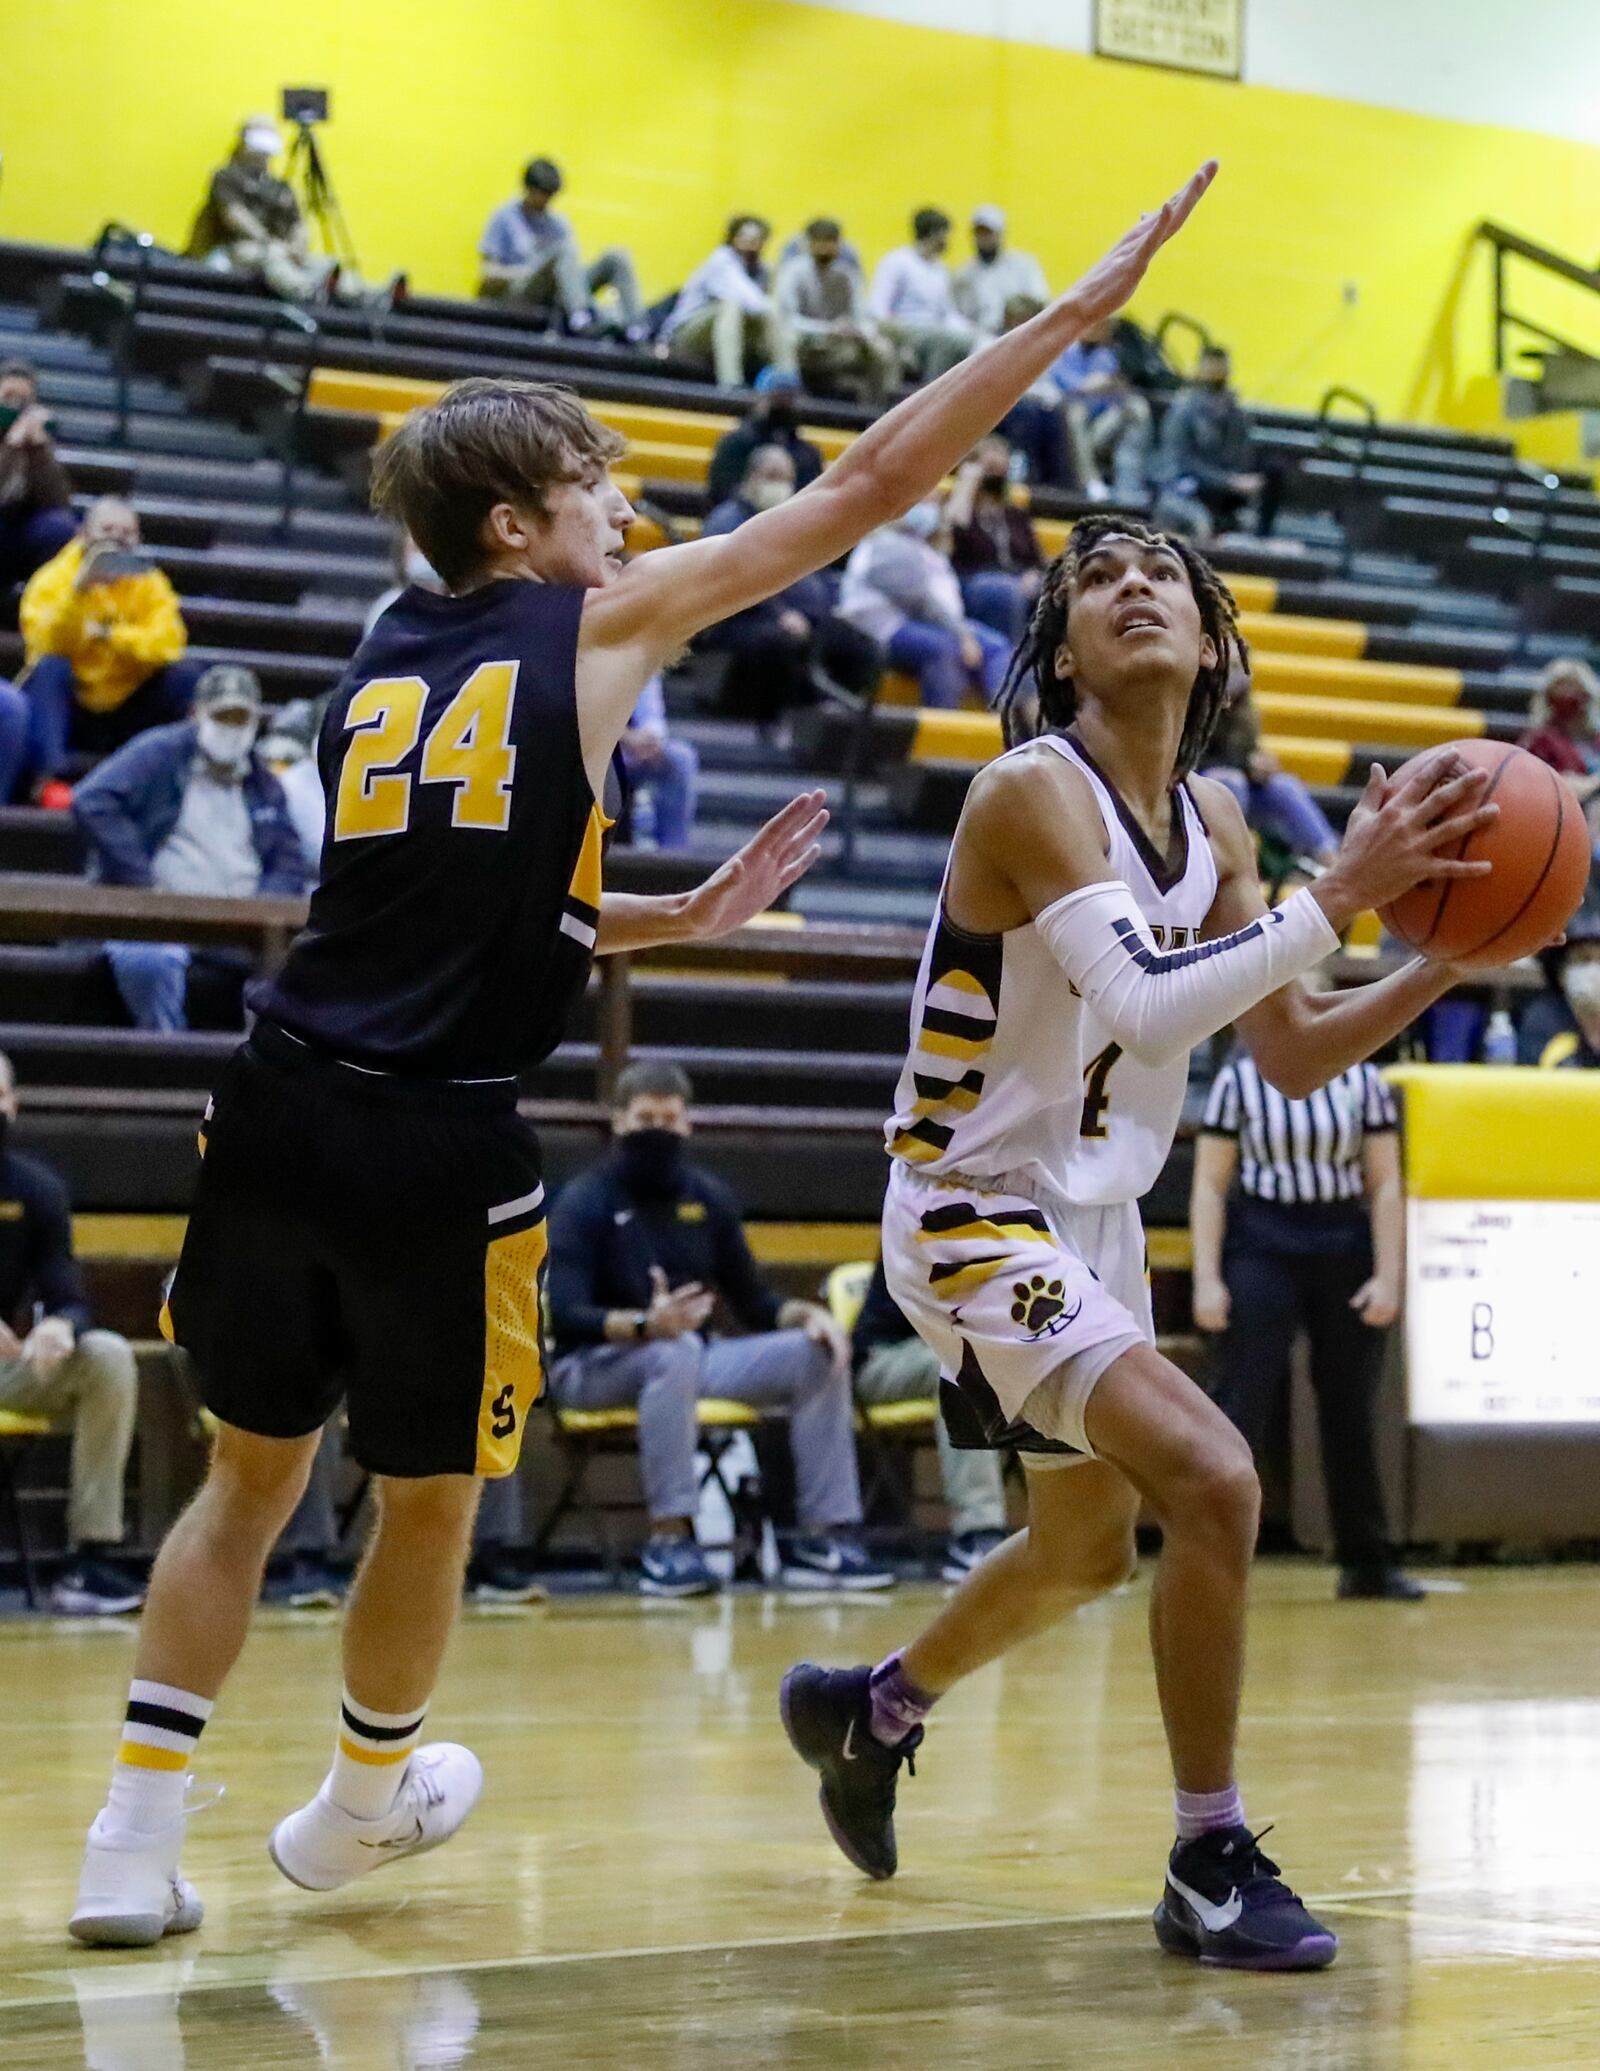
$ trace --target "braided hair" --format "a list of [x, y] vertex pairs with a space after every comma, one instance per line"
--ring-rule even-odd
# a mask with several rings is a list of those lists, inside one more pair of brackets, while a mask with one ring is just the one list
[[1028, 627], [1014, 653], [996, 700], [1007, 748], [1068, 725], [1075, 715], [1077, 700], [1073, 682], [1057, 677], [1054, 661], [1066, 634], [1072, 587], [1084, 559], [1109, 538], [1129, 539], [1141, 545], [1166, 547], [1182, 561], [1199, 610], [1202, 630], [1216, 649], [1216, 663], [1200, 668], [1191, 692], [1177, 755], [1176, 778], [1192, 774], [1224, 708], [1232, 655], [1245, 656], [1233, 597], [1204, 556], [1182, 537], [1151, 530], [1124, 517], [1096, 516], [1078, 521], [1062, 553], [1050, 564]]

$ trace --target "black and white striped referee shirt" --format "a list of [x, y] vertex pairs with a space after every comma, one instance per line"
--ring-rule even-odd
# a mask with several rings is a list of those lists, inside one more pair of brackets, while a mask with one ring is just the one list
[[1201, 1132], [1237, 1138], [1239, 1149], [1239, 1181], [1244, 1192], [1259, 1199], [1291, 1204], [1324, 1203], [1362, 1198], [1366, 1193], [1361, 1152], [1366, 1134], [1393, 1131], [1399, 1125], [1393, 1096], [1378, 1070], [1370, 1063], [1355, 1065], [1304, 1099], [1290, 1099], [1264, 1081], [1249, 1055], [1239, 1051], [1222, 1067], [1209, 1093]]

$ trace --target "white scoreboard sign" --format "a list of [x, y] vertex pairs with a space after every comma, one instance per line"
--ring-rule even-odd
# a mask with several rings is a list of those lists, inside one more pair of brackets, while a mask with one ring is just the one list
[[1406, 1338], [1409, 1414], [1412, 1425], [1600, 1424], [1600, 1201], [1486, 1201], [1414, 1199], [1409, 1203]]

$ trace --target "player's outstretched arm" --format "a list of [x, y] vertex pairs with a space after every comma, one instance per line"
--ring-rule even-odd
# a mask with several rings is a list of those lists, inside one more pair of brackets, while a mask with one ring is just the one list
[[[1480, 805], [1482, 773], [1464, 769], [1455, 776], [1439, 758], [1418, 758], [1391, 788], [1376, 767], [1349, 827], [1340, 858], [1311, 892], [1341, 930], [1360, 912], [1398, 896], [1424, 875], [1478, 875], [1489, 866], [1430, 857], [1414, 843], [1450, 848], [1496, 816], [1497, 807]], [[1289, 1098], [1302, 1098], [1394, 1039], [1457, 982], [1454, 969], [1418, 957], [1382, 980], [1334, 993], [1311, 992], [1296, 979], [1239, 1013], [1236, 1026], [1263, 1077]], [[1268, 912], [1260, 888], [1254, 843], [1236, 801], [1224, 787], [1203, 782], [1206, 818], [1219, 862], [1220, 882], [1206, 934], [1228, 935]], [[1372, 851], [1380, 831], [1412, 843], [1397, 856], [1380, 855], [1374, 868]], [[1376, 821], [1386, 808], [1390, 824], [1381, 831]]]
[[666, 656], [704, 628], [765, 599], [848, 552], [863, 538], [928, 494], [1090, 324], [1124, 306], [1162, 246], [1180, 230], [1208, 188], [1218, 168], [1210, 161], [1157, 212], [1143, 217], [1093, 268], [1037, 317], [993, 342], [879, 419], [815, 483], [774, 511], [759, 515], [730, 534], [655, 551], [632, 564], [617, 582], [591, 595], [584, 612], [583, 646], [636, 648]]
[[823, 791], [812, 791], [797, 797], [780, 811], [740, 850], [692, 892], [653, 896], [603, 892], [595, 951], [598, 956], [642, 949], [664, 943], [713, 939], [731, 933], [766, 911], [820, 856], [820, 837], [829, 820]]

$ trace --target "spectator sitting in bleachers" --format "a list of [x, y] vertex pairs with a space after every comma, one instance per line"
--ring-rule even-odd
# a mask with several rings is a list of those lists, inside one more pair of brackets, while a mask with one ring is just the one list
[[742, 421], [720, 437], [712, 452], [707, 475], [707, 493], [712, 510], [737, 494], [747, 475], [751, 459], [758, 448], [775, 446], [783, 448], [791, 459], [795, 489], [805, 488], [823, 471], [824, 461], [820, 449], [799, 430], [798, 399], [801, 393], [800, 377], [792, 371], [773, 367], [764, 370], [755, 383], [756, 398]]
[[684, 284], [662, 331], [672, 357], [703, 369], [709, 367], [719, 388], [743, 387], [748, 374], [772, 363], [794, 370], [794, 349], [771, 296], [769, 274], [761, 258], [771, 226], [760, 216], [740, 214], [730, 219], [724, 240]]
[[[697, 651], [730, 656], [721, 694], [723, 707], [731, 716], [753, 718], [762, 728], [773, 726], [788, 706], [812, 703], [820, 692], [835, 684], [858, 696], [869, 692], [881, 674], [882, 656], [875, 642], [835, 610], [835, 583], [830, 574], [818, 572], [706, 630], [695, 642]], [[715, 507], [704, 524], [706, 537], [729, 532], [796, 493], [793, 459], [783, 445], [767, 445], [754, 449], [737, 493]]]
[[1114, 344], [1116, 326], [1109, 317], [1089, 328], [1058, 360], [1052, 375], [1062, 395], [1080, 486], [1094, 501], [1107, 501], [1113, 496], [1142, 503], [1147, 493], [1153, 415], [1148, 400], [1129, 383]]
[[[197, 670], [183, 659], [188, 640], [176, 593], [166, 575], [142, 549], [139, 522], [130, 505], [104, 497], [88, 507], [80, 534], [34, 574], [23, 593], [20, 616], [27, 666], [24, 688], [30, 705], [26, 761], [37, 785], [59, 777], [71, 751], [100, 756], [149, 727], [179, 719], [188, 710]], [[0, 768], [0, 794], [10, 795], [19, 771]]]
[[[1073, 460], [1070, 437], [1061, 391], [1049, 373], [1034, 384], [1003, 419], [997, 429], [1023, 457], [1028, 482], [1071, 490], [1082, 488]], [[1006, 304], [1001, 331], [1009, 332], [1039, 313], [1043, 304], [1031, 297], [1017, 296]]]
[[283, 789], [287, 809], [304, 857], [309, 881], [314, 883], [319, 874], [326, 818], [326, 798], [316, 757], [321, 718], [327, 700], [294, 700], [278, 708], [265, 721], [259, 752]]
[[66, 1614], [115, 1614], [138, 1608], [143, 1595], [115, 1565], [124, 1532], [124, 1478], [135, 1427], [138, 1376], [129, 1342], [112, 1331], [91, 1329], [82, 1275], [73, 1255], [70, 1203], [62, 1183], [44, 1163], [16, 1152], [13, 1139], [19, 1104], [11, 1061], [0, 1053], [0, 1409], [56, 1419], [72, 1430], [71, 1487], [67, 1522], [72, 1551], [51, 1596], [53, 1609]]
[[970, 617], [998, 631], [1013, 647], [1021, 638], [1042, 586], [1045, 558], [1028, 512], [1009, 500], [1011, 449], [1002, 436], [990, 435], [958, 473], [944, 511], [951, 538], [951, 561], [960, 583], [962, 597]]
[[650, 843], [659, 850], [682, 850], [690, 847], [694, 825], [699, 758], [693, 743], [675, 738], [669, 733], [661, 675], [657, 672], [645, 686], [619, 747], [632, 790], [631, 813], [634, 843], [639, 844], [644, 831], [641, 814], [647, 815]]
[[370, 634], [377, 620], [402, 593], [407, 586], [414, 586], [438, 595], [446, 594], [445, 585], [423, 552], [403, 529], [397, 529], [391, 544], [391, 551], [394, 580], [374, 600], [367, 612], [363, 624], [363, 637]]
[[1585, 904], [1567, 926], [1565, 942], [1541, 954], [1546, 989], [1528, 1004], [1518, 1030], [1518, 1062], [1523, 1065], [1571, 1069], [1600, 1069], [1600, 886], [1593, 884]]
[[[913, 1331], [889, 1292], [881, 1259], [876, 1265], [852, 1334], [856, 1399], [867, 1406], [939, 1398], [939, 1356]], [[953, 1445], [941, 1414], [934, 1421], [944, 1499], [949, 1513], [950, 1531], [942, 1578], [958, 1582], [1007, 1535], [1001, 1455], [993, 1451], [958, 1449]]]
[[1192, 379], [1168, 408], [1150, 473], [1159, 493], [1153, 522], [1203, 541], [1218, 527], [1229, 529], [1253, 511], [1255, 528], [1263, 537], [1271, 532], [1283, 491], [1282, 470], [1259, 456], [1248, 416], [1230, 385], [1231, 360], [1226, 349], [1213, 343], [1202, 350]]
[[1004, 211], [994, 204], [975, 208], [970, 222], [974, 256], [955, 271], [951, 286], [957, 310], [985, 337], [997, 336], [1005, 327], [1005, 309], [1012, 300], [1021, 296], [1044, 305], [1051, 298], [1042, 266], [1034, 255], [1008, 248], [1005, 242], [1006, 220]]
[[190, 235], [185, 255], [259, 281], [284, 300], [303, 301], [333, 296], [354, 302], [369, 299], [369, 292], [359, 278], [335, 258], [313, 252], [303, 212], [290, 184], [272, 172], [272, 161], [285, 151], [283, 135], [270, 116], [254, 115], [243, 121], [231, 156], [214, 174]]
[[24, 580], [68, 543], [78, 528], [71, 504], [71, 483], [55, 449], [50, 418], [39, 402], [36, 372], [27, 362], [14, 359], [0, 363], [0, 592]]
[[977, 329], [956, 307], [950, 273], [943, 256], [949, 242], [950, 218], [937, 208], [923, 208], [912, 219], [913, 242], [888, 252], [874, 273], [868, 311], [897, 348], [906, 372], [921, 382], [934, 379], [967, 356], [978, 341]]
[[816, 218], [806, 226], [804, 251], [781, 262], [774, 291], [781, 321], [794, 342], [800, 373], [818, 394], [849, 394], [874, 405], [880, 404], [894, 375], [896, 354], [868, 314], [864, 284], [859, 270], [843, 260], [841, 226], [831, 218]]
[[625, 249], [611, 248], [585, 267], [571, 225], [549, 206], [564, 184], [558, 167], [548, 158], [536, 157], [526, 165], [523, 196], [507, 201], [490, 215], [479, 248], [483, 271], [478, 290], [480, 297], [514, 299], [551, 312], [573, 336], [587, 334], [606, 321], [594, 298], [610, 288], [618, 306], [615, 328], [633, 343], [643, 337], [643, 306], [632, 258]]
[[[850, 1381], [851, 1343], [825, 1308], [811, 1302], [780, 1299], [751, 1257], [737, 1200], [724, 1182], [689, 1161], [691, 1086], [684, 1072], [669, 1064], [639, 1064], [620, 1075], [613, 1107], [614, 1146], [608, 1157], [564, 1187], [550, 1216], [548, 1296], [555, 1351], [550, 1394], [562, 1410], [638, 1407], [640, 1468], [653, 1529], [643, 1555], [643, 1589], [663, 1597], [703, 1594], [716, 1584], [692, 1531], [699, 1495], [695, 1466], [697, 1401], [704, 1396], [787, 1413], [800, 1530], [784, 1552], [783, 1578], [792, 1587], [828, 1590], [880, 1589], [894, 1578], [870, 1560], [858, 1540], [861, 1506]], [[725, 1336], [706, 1328], [719, 1301], [748, 1336]]]
[[1326, 866], [1338, 849], [1338, 836], [1304, 781], [1282, 768], [1275, 756], [1261, 745], [1259, 719], [1254, 705], [1247, 652], [1236, 643], [1231, 660], [1224, 709], [1205, 752], [1204, 775], [1223, 784], [1236, 797], [1252, 830], [1279, 844], [1292, 859]]
[[891, 666], [917, 678], [921, 704], [954, 709], [969, 689], [981, 691], [987, 702], [1000, 690], [1012, 644], [990, 626], [969, 616], [947, 550], [948, 536], [940, 504], [929, 498], [866, 538], [853, 551], [846, 566], [839, 606], [840, 615], [881, 645]]
[[1600, 862], [1600, 682], [1587, 664], [1575, 658], [1559, 658], [1546, 665], [1530, 710], [1531, 727], [1521, 736], [1519, 744], [1547, 764], [1565, 779], [1587, 815], [1597, 858]]
[[[91, 872], [103, 882], [210, 896], [294, 895], [305, 890], [309, 875], [281, 785], [255, 747], [262, 712], [259, 685], [250, 670], [219, 664], [206, 671], [196, 688], [194, 720], [152, 730], [108, 757], [76, 788], [72, 807], [90, 845]], [[188, 1027], [187, 997], [191, 966], [200, 955], [181, 943], [107, 942], [107, 955], [119, 991], [137, 1027], [174, 1032]], [[205, 974], [228, 973], [228, 994], [236, 1009], [246, 973], [245, 959], [208, 952]], [[241, 1017], [236, 1011], [225, 1017], [236, 1027]]]

